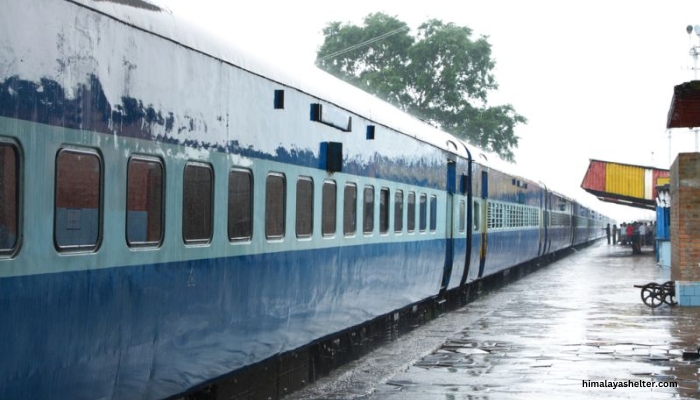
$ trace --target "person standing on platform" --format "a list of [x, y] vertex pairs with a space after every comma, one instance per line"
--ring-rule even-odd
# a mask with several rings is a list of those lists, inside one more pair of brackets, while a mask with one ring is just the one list
[[627, 244], [631, 244], [633, 243], [634, 235], [634, 231], [635, 231], [633, 223], [628, 223], [626, 229], [626, 240]]
[[623, 222], [621, 225], [619, 237], [620, 244], [624, 245], [625, 243], [626, 245], [626, 223]]
[[616, 245], [617, 243], [617, 238], [618, 228], [616, 224], [614, 224], [612, 230], [612, 241], [613, 245]]
[[608, 223], [604, 229], [605, 229], [606, 233], [607, 240], [607, 244], [610, 245], [611, 241], [609, 240], [611, 239], [610, 224]]
[[640, 246], [646, 246], [646, 238], [647, 228], [645, 223], [641, 222], [638, 229], [639, 229], [639, 234]]

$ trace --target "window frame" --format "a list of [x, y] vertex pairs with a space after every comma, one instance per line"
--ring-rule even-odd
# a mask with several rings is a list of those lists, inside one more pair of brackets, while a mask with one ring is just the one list
[[418, 220], [418, 229], [420, 233], [424, 233], [427, 231], [428, 223], [427, 224], [428, 217], [427, 194], [424, 192], [420, 192], [419, 196], [418, 207], [418, 215], [419, 213]]
[[[372, 235], [374, 232], [375, 218], [374, 207], [376, 202], [375, 195], [375, 189], [373, 185], [365, 185], [363, 189], [363, 209], [362, 230], [364, 235]], [[371, 204], [368, 208], [367, 195], [368, 191], [371, 191]], [[368, 216], [371, 221], [371, 226], [368, 231]]]
[[0, 258], [9, 258], [15, 256], [18, 252], [21, 246], [23, 233], [22, 228], [23, 205], [22, 201], [23, 199], [22, 192], [23, 188], [22, 181], [23, 177], [22, 172], [23, 162], [23, 156], [21, 147], [14, 141], [10, 139], [0, 137], [0, 147], [7, 147], [13, 152], [14, 160], [14, 172], [13, 176], [14, 182], [14, 224], [15, 236], [13, 246], [10, 248], [0, 249]]
[[[357, 234], [358, 198], [358, 191], [357, 184], [353, 182], [348, 182], [344, 184], [343, 199], [343, 232], [344, 236], [353, 236]], [[347, 198], [349, 188], [352, 188], [354, 192], [353, 203], [348, 209]], [[352, 230], [348, 230], [347, 222], [353, 221], [351, 226]], [[348, 213], [350, 210], [352, 219]]]
[[[248, 242], [252, 241], [254, 234], [255, 188], [255, 181], [253, 171], [247, 168], [235, 167], [231, 167], [228, 174], [227, 203], [227, 235], [229, 242]], [[231, 184], [231, 180], [234, 174], [238, 173], [248, 175], [249, 181], [249, 200], [248, 215], [250, 218], [250, 224], [247, 236], [236, 236], [232, 235], [232, 225], [235, 226], [235, 222], [232, 218], [232, 205], [231, 201], [232, 197]]]
[[[182, 209], [181, 215], [182, 225], [181, 231], [183, 243], [188, 246], [202, 246], [210, 244], [213, 240], [214, 226], [215, 184], [216, 180], [213, 165], [205, 162], [197, 161], [187, 161], [182, 170], [182, 201], [181, 205]], [[185, 184], [185, 176], [188, 167], [208, 169], [210, 172], [210, 191], [209, 208], [210, 212], [209, 219], [209, 235], [205, 238], [200, 238], [188, 239], [185, 235], [185, 205], [186, 201]]]
[[[55, 249], [59, 252], [64, 253], [80, 253], [95, 252], [99, 251], [103, 239], [104, 219], [104, 161], [102, 155], [98, 149], [93, 148], [66, 146], [62, 146], [57, 150], [54, 162], [54, 196], [53, 200], [54, 204], [53, 211], [53, 240]], [[59, 189], [58, 180], [58, 169], [59, 157], [64, 153], [72, 153], [93, 156], [97, 159], [100, 170], [98, 176], [98, 183], [99, 193], [98, 197], [97, 230], [97, 237], [94, 243], [86, 245], [62, 245], [58, 243], [57, 236], [57, 225], [58, 193]]]
[[388, 234], [390, 227], [390, 189], [387, 187], [381, 187], [379, 193], [379, 233], [383, 235]]
[[[265, 186], [265, 206], [264, 213], [265, 235], [267, 240], [282, 240], [286, 235], [286, 225], [287, 206], [286, 202], [287, 196], [287, 180], [285, 174], [277, 172], [270, 172], [266, 175]], [[282, 199], [280, 203], [282, 207], [281, 214], [281, 234], [270, 234], [268, 231], [269, 226], [268, 221], [269, 192], [268, 187], [270, 178], [280, 178], [282, 185]]]
[[[133, 248], [145, 248], [149, 247], [158, 248], [162, 246], [165, 236], [165, 196], [167, 192], [165, 188], [166, 178], [165, 164], [160, 157], [156, 157], [138, 154], [134, 154], [129, 157], [127, 164], [126, 204], [125, 233], [125, 239], [128, 247]], [[161, 177], [160, 194], [160, 232], [159, 240], [153, 241], [133, 242], [129, 240], [129, 219], [128, 215], [129, 209], [129, 185], [130, 167], [133, 161], [140, 162], [152, 163], [160, 166]]]
[[[336, 180], [324, 180], [322, 185], [321, 202], [321, 231], [323, 237], [332, 237], [337, 233], [337, 229], [338, 187]], [[327, 208], [326, 196], [328, 187], [332, 187], [333, 199], [333, 206], [332, 210], [325, 209]], [[327, 231], [326, 227], [331, 220], [332, 222], [332, 231]]]
[[[313, 178], [309, 176], [298, 176], [295, 189], [295, 234], [298, 239], [307, 239], [313, 237], [314, 227], [314, 197], [315, 187]], [[309, 198], [304, 200], [308, 200], [309, 210], [300, 210], [301, 203], [300, 200], [300, 184], [307, 181], [310, 185], [310, 189]], [[302, 227], [308, 225], [308, 231], [300, 232], [300, 222]], [[301, 215], [305, 219], [300, 221], [300, 211], [307, 211], [306, 215]]]
[[394, 232], [398, 234], [403, 232], [404, 223], [403, 222], [405, 205], [404, 204], [404, 191], [399, 189], [394, 191]]
[[415, 233], [416, 229], [416, 191], [409, 191], [407, 197], [407, 204], [406, 208], [407, 216], [407, 232], [410, 234]]
[[438, 203], [438, 199], [437, 195], [431, 195], [429, 198], [429, 217], [428, 228], [431, 233], [435, 233], [437, 229], [437, 217]]

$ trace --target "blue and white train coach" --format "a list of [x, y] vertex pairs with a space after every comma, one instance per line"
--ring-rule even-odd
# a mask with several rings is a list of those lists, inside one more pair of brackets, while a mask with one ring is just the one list
[[0, 378], [0, 399], [155, 399], [175, 396], [230, 373], [430, 299], [438, 299], [506, 269], [599, 237], [604, 219], [533, 181], [505, 173], [473, 160], [465, 143], [321, 73], [297, 75], [256, 60], [174, 17], [170, 12], [143, 0], [27, 0], [5, 2], [0, 17]]

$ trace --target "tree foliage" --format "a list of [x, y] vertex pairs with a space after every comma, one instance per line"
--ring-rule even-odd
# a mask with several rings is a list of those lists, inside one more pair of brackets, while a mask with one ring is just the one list
[[488, 106], [488, 94], [498, 88], [492, 72], [496, 64], [491, 58], [491, 47], [485, 36], [473, 40], [471, 29], [432, 19], [419, 26], [415, 36], [411, 36], [408, 25], [394, 17], [381, 13], [374, 13], [365, 17], [363, 26], [331, 22], [323, 30], [325, 40], [318, 52], [316, 63], [322, 69], [395, 105], [401, 109], [472, 143], [497, 153], [506, 160], [513, 161], [512, 149], [517, 148], [518, 138], [514, 133], [514, 127], [519, 123], [527, 123], [526, 119], [515, 111], [511, 105]]

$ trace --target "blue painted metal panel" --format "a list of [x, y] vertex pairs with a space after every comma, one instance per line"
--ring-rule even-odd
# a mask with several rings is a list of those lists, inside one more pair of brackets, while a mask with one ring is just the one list
[[549, 232], [550, 242], [549, 253], [554, 252], [570, 247], [572, 242], [572, 228], [567, 226], [555, 226], [549, 228]]
[[656, 240], [670, 240], [670, 207], [656, 207]]
[[452, 289], [460, 286], [460, 282], [464, 271], [464, 265], [466, 261], [467, 242], [465, 237], [460, 237], [454, 240], [453, 249], [453, 253], [454, 255], [452, 267], [450, 274], [448, 289]]
[[522, 230], [489, 231], [488, 236], [488, 248], [483, 276], [487, 276], [513, 266], [533, 259], [537, 257], [539, 234], [538, 229]]
[[444, 254], [444, 240], [256, 255], [251, 257], [221, 258], [67, 273], [36, 275], [0, 279], [0, 308], [7, 323], [0, 324], [0, 353], [7, 362], [0, 363], [0, 399], [32, 398], [109, 399], [160, 398], [175, 394], [235, 369], [297, 347], [438, 293], [442, 269], [435, 260]]

